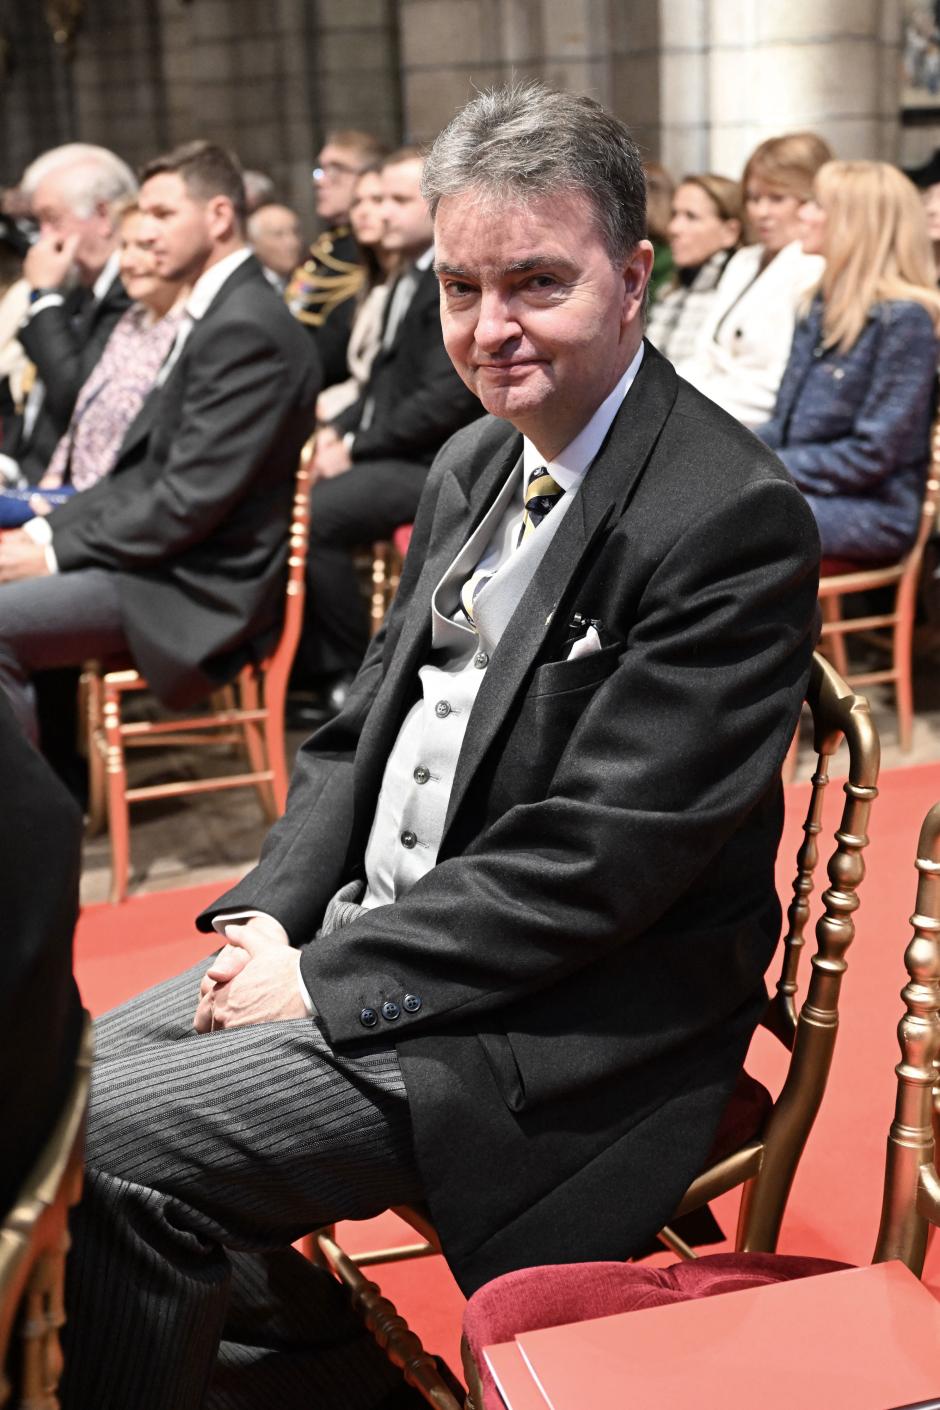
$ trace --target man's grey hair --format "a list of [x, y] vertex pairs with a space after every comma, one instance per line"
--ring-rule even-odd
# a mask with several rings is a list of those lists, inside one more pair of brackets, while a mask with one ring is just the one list
[[62, 173], [62, 193], [71, 210], [80, 218], [88, 218], [102, 204], [112, 208], [137, 195], [138, 183], [130, 167], [118, 156], [106, 148], [86, 143], [68, 143], [45, 152], [29, 165], [23, 175], [20, 189], [31, 202], [40, 183], [54, 173]]
[[471, 190], [498, 200], [522, 201], [554, 195], [565, 190], [580, 190], [590, 199], [600, 234], [611, 258], [619, 262], [646, 235], [646, 186], [640, 153], [626, 126], [590, 97], [554, 91], [538, 82], [527, 82], [487, 91], [466, 105], [436, 139], [426, 159], [421, 186], [433, 216], [441, 199]]

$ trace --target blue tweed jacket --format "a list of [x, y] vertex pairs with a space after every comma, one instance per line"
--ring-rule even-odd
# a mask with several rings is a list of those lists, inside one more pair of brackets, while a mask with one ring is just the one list
[[847, 354], [822, 349], [822, 300], [818, 297], [796, 329], [773, 417], [757, 433], [776, 451], [807, 498], [817, 519], [824, 555], [881, 563], [900, 556], [915, 538], [929, 452], [929, 430], [934, 407], [938, 344], [930, 316], [922, 306], [905, 300], [876, 304], [855, 344]]

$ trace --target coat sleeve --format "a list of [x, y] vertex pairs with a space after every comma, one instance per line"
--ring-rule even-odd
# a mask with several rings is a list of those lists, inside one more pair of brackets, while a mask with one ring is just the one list
[[[144, 570], [205, 540], [250, 487], [279, 431], [285, 414], [284, 386], [294, 385], [296, 372], [288, 367], [285, 354], [257, 320], [231, 320], [194, 346], [195, 334], [184, 352], [186, 381], [177, 427], [164, 469], [142, 493], [122, 494], [119, 475], [111, 485], [106, 479], [48, 516], [59, 567], [65, 571], [94, 566], [112, 569]], [[316, 390], [312, 385], [311, 416]]]
[[66, 305], [60, 304], [45, 307], [26, 323], [18, 335], [21, 344], [34, 364], [44, 387], [44, 405], [61, 433], [67, 426], [84, 378], [80, 344]]
[[470, 1020], [560, 980], [618, 946], [641, 942], [652, 925], [681, 898], [776, 780], [798, 716], [815, 638], [818, 538], [809, 507], [790, 483], [763, 479], [719, 504], [680, 537], [649, 578], [618, 666], [596, 691], [571, 732], [546, 797], [510, 809], [482, 831], [461, 855], [444, 859], [396, 904], [369, 911], [343, 930], [302, 947], [301, 972], [331, 1042], [338, 1046], [363, 1040], [358, 1014], [386, 996], [421, 995], [420, 1013], [401, 1013], [395, 1039], [425, 1025], [444, 1027]]
[[874, 356], [866, 381], [866, 393], [848, 433], [831, 440], [774, 447], [802, 491], [822, 496], [870, 492], [900, 467], [926, 460], [928, 427], [935, 394], [938, 346], [933, 324], [926, 310], [917, 305], [904, 305], [881, 324], [874, 346]]

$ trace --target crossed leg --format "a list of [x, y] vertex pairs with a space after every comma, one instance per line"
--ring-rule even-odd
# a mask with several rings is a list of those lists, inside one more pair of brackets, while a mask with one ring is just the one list
[[120, 1007], [97, 1023], [95, 1072], [89, 1120], [85, 1195], [75, 1217], [68, 1277], [64, 1410], [180, 1410], [315, 1406], [322, 1410], [373, 1410], [397, 1380], [357, 1324], [337, 1283], [288, 1247], [309, 1230], [343, 1217], [362, 1218], [422, 1197], [412, 1154], [408, 1105], [394, 1048], [338, 1057], [310, 1018], [196, 1035], [190, 1026], [205, 962]]

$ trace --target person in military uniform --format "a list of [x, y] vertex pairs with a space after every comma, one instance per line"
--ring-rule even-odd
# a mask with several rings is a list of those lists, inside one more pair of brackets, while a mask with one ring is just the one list
[[384, 155], [384, 149], [375, 136], [353, 129], [328, 133], [313, 174], [317, 214], [325, 226], [310, 248], [306, 261], [293, 273], [284, 296], [292, 313], [309, 328], [315, 339], [324, 374], [324, 387], [340, 382], [347, 377], [346, 352], [358, 295], [366, 276], [348, 218], [356, 180], [364, 168]]

